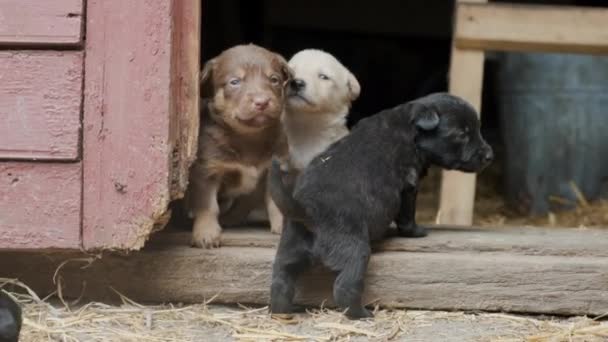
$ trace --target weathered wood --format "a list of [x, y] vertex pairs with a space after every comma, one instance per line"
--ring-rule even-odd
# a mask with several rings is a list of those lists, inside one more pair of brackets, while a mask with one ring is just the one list
[[[608, 37], [605, 33], [608, 28], [608, 9], [555, 6], [545, 6], [502, 4], [485, 4], [483, 0], [457, 1], [456, 8], [457, 25], [455, 29], [450, 72], [450, 92], [469, 100], [478, 110], [481, 106], [484, 50], [509, 50], [598, 53], [608, 53]], [[450, 224], [469, 225], [472, 223], [475, 191], [475, 175], [462, 173], [455, 171], [443, 171], [439, 211], [439, 224]]]
[[144, 7], [139, 1], [113, 1], [91, 0], [87, 2], [87, 36], [86, 40], [84, 122], [84, 151], [83, 242], [86, 249], [116, 248], [123, 249], [137, 249], [142, 247], [157, 220], [163, 217], [170, 199], [170, 190], [173, 148], [170, 136], [171, 118], [171, 82], [172, 2], [161, 0], [147, 0]]
[[[579, 256], [608, 257], [608, 249], [606, 243], [608, 236], [608, 230], [602, 229], [558, 228], [526, 227], [491, 227], [453, 228], [445, 226], [431, 226], [429, 235], [422, 239], [402, 239], [394, 237], [396, 232], [392, 232], [393, 237], [381, 242], [374, 246], [374, 250], [379, 252], [392, 251], [438, 253], [457, 252], [499, 252], [523, 255], [548, 256]], [[277, 246], [280, 237], [263, 228], [259, 229], [246, 228], [226, 228], [222, 234], [222, 246], [235, 247], [250, 247], [273, 248]], [[168, 245], [185, 246], [190, 245], [191, 233], [167, 230], [152, 237], [145, 247], [149, 249], [163, 249]]]
[[[507, 228], [487, 234], [486, 240], [506, 241], [500, 249], [485, 251], [469, 235], [470, 231], [443, 230], [441, 234], [430, 233], [439, 237], [427, 253], [386, 251], [373, 254], [366, 282], [366, 299], [388, 307], [458, 310], [480, 310], [559, 314], [602, 314], [608, 311], [608, 259], [603, 251], [599, 250], [597, 241], [607, 241], [608, 230], [577, 231], [556, 229], [560, 243], [545, 250], [539, 246], [552, 246], [550, 229], [545, 230], [548, 238], [543, 240], [540, 230], [530, 235], [538, 245], [534, 255], [528, 255], [529, 249], [507, 251], [507, 241], [519, 242], [527, 240], [517, 236], [525, 234], [523, 229], [513, 230]], [[47, 254], [5, 253], [0, 256], [0, 276], [18, 277], [43, 294], [52, 292], [57, 288], [52, 282], [53, 273], [65, 260], [73, 259], [60, 269], [59, 274], [65, 287], [63, 293], [70, 298], [82, 295], [89, 299], [108, 300], [116, 297], [110, 286], [133, 299], [148, 302], [201, 302], [216, 295], [216, 302], [267, 304], [274, 248], [224, 247], [214, 250], [204, 250], [169, 244], [163, 246], [157, 245], [129, 255], [107, 254], [99, 260], [82, 254]], [[299, 280], [297, 303], [317, 306], [331, 297], [332, 276], [323, 270], [317, 269]], [[423, 246], [426, 239], [396, 239], [398, 244]], [[580, 237], [570, 247], [565, 244], [568, 236], [573, 237], [578, 233]], [[463, 246], [458, 251], [440, 246], [452, 244]], [[586, 243], [595, 246], [587, 253]], [[478, 231], [479, 236], [484, 236], [487, 231]]]
[[0, 158], [23, 159], [76, 160], [79, 154], [80, 116], [82, 98], [83, 56], [81, 52], [25, 51], [0, 51]]
[[457, 5], [455, 36], [456, 47], [489, 50], [504, 50], [560, 52], [597, 53], [608, 53], [608, 8], [599, 8], [564, 6], [530, 5], [500, 4], [495, 3], [485, 4], [477, 4], [462, 2]]
[[200, 55], [200, 28], [201, 0], [175, 0], [173, 14], [172, 73], [173, 107], [171, 123], [171, 139], [173, 143], [172, 162], [171, 197], [176, 198], [182, 198], [188, 183], [189, 168], [196, 155], [199, 126], [199, 100], [200, 96], [199, 87]]
[[80, 245], [81, 195], [81, 163], [44, 164], [35, 163], [1, 162], [0, 167], [0, 249], [47, 249], [51, 248], [68, 249], [78, 249]]
[[[440, 193], [440, 200], [438, 218], [438, 224], [472, 225], [476, 183], [476, 174], [469, 174], [456, 171], [443, 171]], [[481, 101], [483, 82], [483, 75], [484, 51], [464, 50], [456, 47], [453, 42], [451, 57], [449, 80], [449, 93], [462, 97], [472, 104], [479, 113], [481, 106]], [[459, 0], [456, 6], [461, 6], [465, 3]], [[486, 0], [475, 0], [474, 2], [484, 3]]]
[[83, 0], [55, 0], [51, 1], [29, 0], [0, 0], [0, 46], [76, 46], [80, 44], [82, 39]]

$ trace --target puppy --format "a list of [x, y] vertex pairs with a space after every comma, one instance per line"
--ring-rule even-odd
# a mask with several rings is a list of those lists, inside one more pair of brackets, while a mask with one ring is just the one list
[[[283, 57], [258, 46], [252, 44], [236, 46], [225, 51], [205, 64], [201, 76], [202, 89], [208, 88], [213, 96], [202, 104], [201, 128], [199, 134], [199, 147], [197, 157], [191, 169], [189, 188], [185, 200], [186, 211], [194, 219], [192, 244], [197, 247], [207, 248], [219, 246], [221, 230], [219, 216], [228, 212], [238, 198], [251, 193], [256, 189], [268, 168], [273, 154], [280, 155], [287, 155], [287, 146], [280, 119], [284, 110], [285, 89], [292, 77], [292, 73]], [[270, 197], [266, 196], [269, 216], [282, 216], [272, 203]]]
[[291, 166], [297, 170], [303, 170], [315, 156], [324, 151], [330, 145], [348, 134], [346, 119], [353, 101], [357, 99], [361, 89], [356, 77], [333, 56], [326, 52], [313, 49], [307, 49], [299, 52], [290, 59], [289, 64], [294, 73], [294, 78], [289, 87], [284, 124], [289, 146], [289, 154]]
[[0, 342], [16, 342], [18, 341], [22, 323], [22, 312], [20, 306], [16, 303], [6, 294], [0, 291]]
[[317, 156], [296, 180], [293, 193], [283, 185], [279, 164], [274, 162], [270, 174], [270, 193], [285, 217], [285, 229], [281, 237], [273, 267], [271, 294], [271, 311], [275, 313], [288, 313], [291, 309], [297, 275], [317, 260], [338, 274], [332, 290], [336, 304], [347, 309], [346, 315], [351, 318], [362, 318], [373, 316], [362, 304], [364, 277], [371, 251], [370, 243], [385, 236], [391, 222], [395, 219], [400, 233], [408, 236], [417, 229], [414, 218], [417, 183], [431, 164], [467, 172], [481, 171], [493, 158], [492, 148], [481, 137], [479, 120], [473, 107], [460, 98], [443, 93], [430, 95], [392, 108], [360, 121], [348, 135]]

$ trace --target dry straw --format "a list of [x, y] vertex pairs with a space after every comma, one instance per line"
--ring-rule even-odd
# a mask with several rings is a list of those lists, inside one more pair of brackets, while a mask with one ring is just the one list
[[24, 324], [21, 337], [21, 342], [64, 341], [135, 341], [139, 342], [216, 341], [234, 340], [243, 341], [410, 341], [415, 335], [420, 340], [431, 340], [453, 337], [456, 332], [440, 330], [446, 322], [458, 323], [472, 330], [479, 326], [502, 327], [502, 330], [491, 331], [479, 341], [519, 341], [542, 342], [569, 341], [608, 341], [608, 322], [581, 317], [567, 320], [546, 320], [503, 314], [468, 314], [457, 312], [411, 311], [375, 309], [376, 319], [364, 321], [348, 321], [340, 312], [322, 309], [299, 315], [284, 315], [270, 316], [265, 308], [250, 308], [243, 306], [229, 308], [210, 304], [211, 300], [197, 305], [144, 305], [133, 301], [116, 291], [123, 305], [115, 306], [94, 302], [81, 305], [76, 305], [59, 298], [58, 292], [47, 298], [41, 298], [26, 285], [14, 279], [0, 278], [0, 288], [24, 307]]

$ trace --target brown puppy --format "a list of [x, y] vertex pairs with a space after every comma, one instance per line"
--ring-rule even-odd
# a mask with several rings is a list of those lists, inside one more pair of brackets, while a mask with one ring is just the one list
[[[185, 203], [189, 216], [194, 219], [192, 244], [197, 247], [207, 248], [219, 246], [221, 230], [219, 219], [220, 215], [227, 213], [234, 205], [236, 199], [255, 190], [268, 169], [272, 155], [287, 156], [287, 146], [280, 120], [284, 107], [285, 88], [293, 76], [284, 58], [263, 48], [251, 44], [236, 46], [225, 51], [205, 65], [201, 75], [202, 88], [210, 87], [213, 97], [203, 102], [201, 107], [202, 115], [197, 159], [191, 168], [190, 183]], [[270, 218], [281, 214], [267, 195], [266, 199]]]

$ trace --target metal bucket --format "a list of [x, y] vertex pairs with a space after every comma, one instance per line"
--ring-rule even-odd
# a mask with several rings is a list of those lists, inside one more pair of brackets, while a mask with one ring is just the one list
[[498, 73], [498, 104], [505, 149], [505, 166], [504, 175], [507, 200], [514, 207], [527, 214], [540, 214], [576, 205], [579, 198], [578, 189], [586, 199], [593, 200], [605, 194], [608, 178], [608, 56], [595, 56], [560, 54], [505, 53], [501, 55]]

